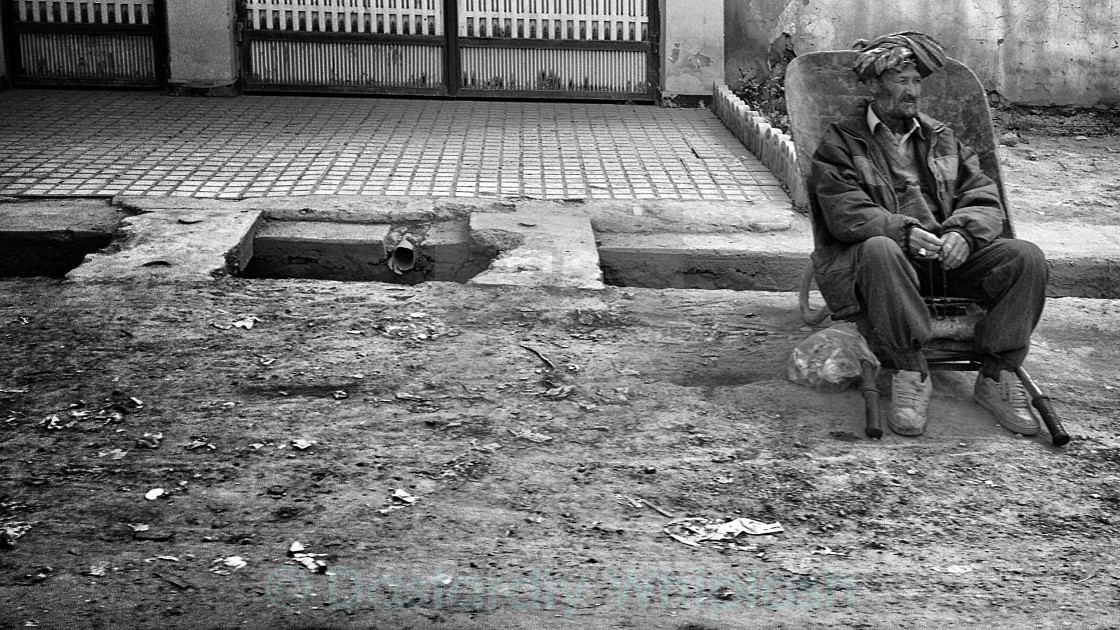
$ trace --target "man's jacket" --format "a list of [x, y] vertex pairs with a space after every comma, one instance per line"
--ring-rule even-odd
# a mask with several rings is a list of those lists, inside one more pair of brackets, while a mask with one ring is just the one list
[[855, 245], [875, 236], [887, 236], [903, 246], [908, 224], [917, 224], [938, 236], [956, 230], [966, 239], [973, 253], [984, 247], [1001, 235], [1004, 216], [996, 183], [981, 171], [977, 153], [957, 140], [955, 133], [946, 125], [923, 114], [918, 117], [922, 132], [914, 156], [922, 181], [932, 188], [938, 205], [935, 209], [922, 204], [900, 208], [887, 157], [868, 127], [865, 108], [858, 115], [829, 127], [813, 157], [812, 171], [808, 183], [815, 242], [813, 256], [817, 284], [835, 319], [849, 318], [859, 311], [854, 284]]

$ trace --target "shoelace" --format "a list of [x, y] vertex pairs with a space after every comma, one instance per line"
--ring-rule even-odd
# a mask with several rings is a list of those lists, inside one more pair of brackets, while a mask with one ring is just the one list
[[1025, 389], [1020, 382], [1008, 380], [999, 382], [1002, 397], [1012, 408], [1029, 410]]
[[914, 406], [920, 400], [922, 393], [922, 389], [921, 382], [915, 382], [907, 380], [903, 380], [896, 383], [895, 388], [894, 395], [899, 406]]

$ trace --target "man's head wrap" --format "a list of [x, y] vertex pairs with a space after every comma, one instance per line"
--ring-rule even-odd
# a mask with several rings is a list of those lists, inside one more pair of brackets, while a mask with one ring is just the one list
[[923, 78], [943, 68], [946, 58], [941, 44], [927, 35], [912, 30], [883, 36], [870, 41], [860, 39], [852, 47], [860, 53], [853, 68], [861, 83], [878, 76], [889, 69], [900, 70], [908, 63], [913, 63], [919, 73]]

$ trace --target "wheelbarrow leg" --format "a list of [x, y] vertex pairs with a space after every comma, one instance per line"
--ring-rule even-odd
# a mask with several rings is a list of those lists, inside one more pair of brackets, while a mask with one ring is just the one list
[[1026, 391], [1031, 398], [1032, 404], [1039, 413], [1052, 437], [1052, 443], [1056, 446], [1063, 446], [1070, 441], [1070, 437], [1054, 411], [1049, 397], [1045, 396], [1022, 367], [1017, 367], [1016, 372]]
[[866, 421], [865, 434], [871, 439], [880, 439], [883, 435], [880, 404], [880, 393], [877, 386], [878, 367], [865, 360], [860, 362], [861, 372], [861, 390], [865, 403], [865, 411]]

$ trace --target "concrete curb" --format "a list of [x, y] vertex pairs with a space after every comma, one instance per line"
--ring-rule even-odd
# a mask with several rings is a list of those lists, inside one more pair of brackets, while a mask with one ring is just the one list
[[805, 213], [809, 207], [808, 195], [797, 163], [795, 146], [790, 136], [771, 126], [765, 117], [749, 108], [727, 85], [719, 85], [714, 89], [712, 109], [725, 126], [755, 155], [786, 188], [796, 209]]
[[118, 241], [106, 250], [88, 256], [85, 262], [65, 276], [70, 281], [95, 281], [114, 280], [127, 277], [169, 280], [199, 280], [237, 273], [247, 266], [253, 254], [253, 236], [260, 218], [260, 212], [248, 211], [234, 212], [218, 207], [156, 209], [123, 220]]
[[[293, 198], [275, 206], [256, 198], [250, 203], [163, 197], [120, 199], [114, 207], [99, 201], [45, 201], [5, 205], [8, 233], [37, 242], [41, 256], [59, 256], [50, 246], [64, 227], [117, 238], [65, 276], [70, 280], [104, 280], [134, 277], [165, 280], [210, 278], [244, 270], [258, 244], [263, 259], [294, 242], [315, 253], [310, 262], [326, 271], [293, 273], [291, 277], [329, 277], [333, 279], [381, 279], [390, 247], [398, 241], [386, 219], [434, 220], [421, 241], [439, 277], [464, 282], [482, 270], [474, 283], [602, 289], [604, 281], [622, 286], [784, 291], [796, 291], [813, 244], [807, 218], [776, 208], [730, 204], [642, 203], [567, 204], [559, 202], [455, 203], [448, 206], [431, 199], [396, 199], [385, 208], [372, 199]], [[1049, 222], [1017, 222], [1017, 236], [1037, 244], [1047, 256], [1050, 272], [1049, 297], [1120, 298], [1120, 226]], [[339, 268], [374, 270], [353, 278], [332, 275]], [[136, 213], [115, 229], [122, 207]], [[354, 259], [371, 262], [364, 267], [348, 262]]]

